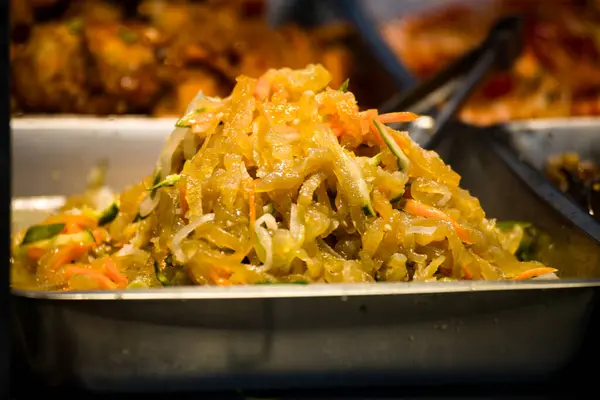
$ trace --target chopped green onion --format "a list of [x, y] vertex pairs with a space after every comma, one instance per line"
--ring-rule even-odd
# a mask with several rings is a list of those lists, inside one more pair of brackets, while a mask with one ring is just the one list
[[155, 175], [154, 176], [152, 185], [154, 186], [154, 185], [158, 184], [161, 180], [161, 171], [157, 171]]
[[155, 193], [157, 189], [164, 187], [171, 187], [175, 185], [181, 178], [181, 176], [176, 174], [172, 174], [174, 175], [168, 175], [163, 181], [156, 183], [148, 190], [152, 192], [153, 193]]
[[523, 231], [523, 235], [522, 237], [515, 255], [519, 261], [532, 261], [536, 259], [536, 253], [539, 248], [545, 248], [549, 246], [549, 244], [542, 246], [540, 242], [549, 242], [548, 234], [542, 232], [530, 223], [521, 221], [502, 221], [496, 223], [496, 227], [503, 232], [510, 231], [520, 226]]
[[164, 273], [160, 269], [157, 262], [154, 262], [154, 268], [157, 279], [163, 286], [169, 286], [170, 284], [169, 280], [167, 278]]
[[373, 122], [375, 126], [386, 145], [392, 153], [398, 160], [398, 167], [401, 172], [407, 172], [410, 164], [410, 160], [408, 158], [402, 150], [395, 141], [391, 135], [383, 125], [378, 121], [374, 119]]
[[127, 43], [128, 44], [132, 44], [136, 42], [138, 38], [136, 34], [133, 32], [127, 29], [122, 29], [119, 33], [119, 35], [123, 41]]
[[138, 222], [145, 219], [146, 218], [148, 217], [146, 216], [144, 217], [143, 218], [139, 212], [135, 215], [133, 222], [134, 223]]
[[381, 162], [383, 157], [383, 153], [378, 153], [378, 154], [374, 156], [369, 159], [369, 163], [374, 166], [378, 166]]
[[340, 86], [338, 90], [341, 92], [347, 92], [349, 85], [349, 78], [347, 78]]
[[24, 245], [48, 239], [52, 238], [58, 235], [64, 229], [65, 225], [64, 223], [55, 223], [57, 224], [39, 225], [35, 225], [30, 227], [27, 231], [21, 244]]
[[119, 210], [119, 208], [116, 202], [113, 202], [110, 206], [101, 213], [98, 219], [98, 225], [101, 226], [105, 225], [111, 222], [115, 219], [118, 214]]
[[192, 123], [194, 122], [193, 119], [195, 116], [206, 111], [206, 109], [204, 108], [201, 108], [194, 110], [184, 116], [177, 121], [175, 125], [177, 127], [183, 128], [187, 128], [191, 127]]

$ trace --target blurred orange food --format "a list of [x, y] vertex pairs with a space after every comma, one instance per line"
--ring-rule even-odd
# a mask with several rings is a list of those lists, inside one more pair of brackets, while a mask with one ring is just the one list
[[600, 115], [600, 2], [579, 0], [498, 0], [475, 2], [471, 5], [457, 4], [423, 14], [394, 21], [383, 27], [383, 33], [398, 56], [415, 75], [421, 78], [431, 75], [481, 42], [497, 18], [515, 12], [525, 13], [526, 18], [525, 50], [510, 72], [490, 77], [467, 103], [461, 116], [466, 121], [477, 124], [487, 124], [518, 119], [591, 115]]
[[264, 0], [129, 0], [125, 1], [95, 0], [78, 1], [56, 0], [11, 0], [11, 32], [12, 112], [48, 113], [125, 114], [180, 115], [199, 89], [212, 96], [229, 94], [237, 77], [241, 74], [257, 77], [270, 68], [301, 68], [310, 63], [323, 63], [333, 74], [333, 85], [338, 85], [350, 75], [353, 55], [344, 43], [351, 31], [345, 26], [307, 31], [291, 25], [277, 30], [269, 27], [264, 19]]

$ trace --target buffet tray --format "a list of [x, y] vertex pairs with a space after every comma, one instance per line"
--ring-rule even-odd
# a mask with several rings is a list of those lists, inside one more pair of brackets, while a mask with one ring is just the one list
[[[458, 126], [446, 158], [463, 177], [463, 185], [479, 197], [489, 217], [527, 220], [549, 232], [556, 241], [549, 263], [560, 268], [564, 279], [551, 281], [499, 282], [401, 283], [168, 288], [157, 290], [55, 293], [12, 290], [13, 330], [19, 353], [36, 378], [49, 385], [71, 385], [91, 391], [144, 392], [194, 390], [253, 390], [364, 385], [431, 385], [469, 383], [536, 382], [579, 369], [583, 355], [593, 353], [592, 326], [597, 320], [597, 300], [600, 284], [600, 249], [591, 235], [538, 195], [525, 178], [514, 171], [493, 144], [498, 132]], [[30, 196], [63, 196], [82, 190], [89, 169], [101, 158], [109, 161], [108, 183], [117, 189], [146, 175], [153, 167], [156, 156], [172, 126], [173, 120], [129, 119], [100, 120], [75, 118], [71, 120], [13, 119], [13, 172], [14, 216], [33, 212], [36, 219], [55, 200], [31, 200]]]

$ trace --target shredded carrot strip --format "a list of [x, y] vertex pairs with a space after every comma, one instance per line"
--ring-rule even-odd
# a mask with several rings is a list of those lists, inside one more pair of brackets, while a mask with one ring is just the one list
[[50, 265], [52, 269], [56, 270], [62, 266], [70, 263], [83, 255], [88, 251], [90, 246], [80, 243], [73, 243], [60, 248], [54, 256], [52, 261]]
[[335, 136], [338, 137], [342, 136], [345, 132], [344, 128], [338, 125], [332, 125], [331, 128], [332, 131]]
[[468, 279], [472, 279], [472, 276], [470, 272], [467, 268], [463, 266], [462, 269], [463, 274], [465, 279], [470, 280]]
[[108, 237], [105, 231], [105, 230], [98, 228], [99, 229], [94, 229], [92, 232], [93, 238], [94, 236], [95, 244], [97, 244], [98, 245], [106, 241]]
[[189, 209], [189, 205], [186, 198], [186, 189], [185, 184], [184, 182], [180, 182], [178, 186], [179, 186], [179, 191], [180, 209], [180, 213], [181, 217], [185, 219], [186, 214]]
[[405, 151], [409, 149], [409, 145], [405, 139], [405, 138], [399, 136], [392, 131], [391, 132], [392, 136], [397, 145], [403, 150]]
[[405, 201], [406, 203], [404, 209], [407, 213], [432, 219], [445, 221], [451, 223], [454, 229], [462, 241], [470, 245], [470, 237], [467, 231], [462, 227], [452, 218], [440, 210], [436, 208], [411, 199]]
[[369, 122], [370, 125], [369, 126], [371, 131], [374, 135], [375, 136], [377, 141], [381, 144], [385, 143], [373, 121], [371, 119]]
[[88, 276], [96, 281], [102, 289], [116, 289], [117, 285], [104, 275], [98, 272], [89, 269], [77, 267], [69, 267], [65, 269], [65, 275], [68, 279], [74, 275], [84, 275]]
[[416, 114], [411, 112], [393, 112], [379, 115], [378, 120], [382, 123], [386, 124], [387, 123], [410, 122], [420, 117]]
[[379, 144], [385, 144], [379, 133], [376, 127], [373, 122], [374, 119], [378, 118], [378, 111], [375, 109], [370, 109], [364, 111], [360, 113], [361, 123], [361, 128], [363, 135], [371, 131], [375, 137]]
[[107, 257], [105, 265], [105, 275], [120, 286], [124, 287], [128, 284], [128, 280], [126, 276], [119, 271], [116, 264], [112, 258]]
[[97, 221], [90, 217], [84, 215], [64, 214], [59, 215], [51, 216], [44, 222], [45, 224], [60, 223], [64, 223], [66, 227], [72, 225], [77, 225], [83, 228], [92, 228], [97, 225]]
[[335, 136], [338, 137], [342, 136], [345, 132], [344, 126], [340, 120], [339, 116], [336, 114], [334, 114], [329, 116], [329, 120], [328, 121], [330, 128]]
[[27, 254], [28, 258], [34, 261], [38, 261], [39, 259], [43, 257], [46, 251], [45, 249], [37, 247], [28, 247], [27, 250]]
[[69, 222], [65, 224], [65, 228], [63, 229], [63, 233], [70, 234], [81, 232], [82, 230], [81, 226], [77, 224], [72, 222]]
[[269, 95], [270, 89], [270, 83], [266, 78], [262, 77], [258, 81], [255, 88], [254, 93], [253, 93], [255, 98], [259, 100], [265, 100]]
[[222, 277], [224, 276], [219, 275], [218, 269], [216, 267], [212, 268], [210, 272], [210, 276], [214, 283], [215, 283], [220, 286], [231, 286], [231, 282], [226, 278]]
[[548, 267], [538, 267], [518, 274], [511, 279], [516, 280], [524, 280], [532, 278], [538, 276], [550, 273], [553, 273], [557, 271], [556, 269]]

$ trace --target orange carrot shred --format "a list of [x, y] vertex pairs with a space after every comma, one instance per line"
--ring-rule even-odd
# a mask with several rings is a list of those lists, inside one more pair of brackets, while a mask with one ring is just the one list
[[547, 267], [537, 267], [539, 268], [534, 268], [530, 270], [525, 271], [518, 274], [511, 279], [515, 280], [525, 280], [530, 279], [534, 277], [556, 272], [557, 270], [553, 268]]
[[270, 87], [270, 83], [265, 77], [259, 79], [257, 83], [253, 94], [256, 99], [261, 101], [266, 99], [269, 95], [271, 89]]
[[92, 231], [93, 238], [94, 236], [95, 244], [97, 244], [98, 245], [106, 241], [107, 237], [106, 232], [102, 229], [96, 229]]
[[105, 270], [105, 275], [120, 286], [124, 287], [128, 284], [128, 280], [126, 276], [119, 271], [115, 262], [109, 257], [107, 257], [106, 261]]
[[27, 254], [28, 258], [34, 261], [38, 261], [41, 257], [43, 257], [46, 252], [46, 250], [42, 248], [36, 247], [28, 247], [27, 250]]
[[393, 132], [392, 132], [392, 136], [397, 145], [401, 148], [399, 149], [405, 150], [409, 149], [409, 146], [405, 139], [406, 138], [401, 137], [396, 134], [393, 134]]
[[230, 282], [225, 278], [220, 275], [216, 267], [212, 268], [210, 272], [210, 276], [214, 283], [215, 283], [220, 286], [231, 286], [231, 282]]
[[444, 221], [451, 223], [454, 229], [462, 241], [468, 244], [471, 244], [470, 237], [467, 231], [452, 218], [440, 210], [436, 208], [419, 202], [415, 200], [410, 199], [405, 202], [404, 210], [410, 214], [427, 218]]
[[463, 274], [465, 279], [469, 280], [472, 279], [472, 276], [470, 272], [467, 268], [463, 266], [462, 269]]
[[64, 223], [66, 227], [72, 225], [76, 225], [83, 228], [92, 228], [96, 227], [97, 223], [95, 219], [85, 215], [75, 214], [58, 214], [50, 217], [44, 221], [44, 224], [60, 223]]
[[381, 144], [385, 143], [373, 121], [369, 121], [371, 133], [372, 132], [376, 138], [377, 142]]
[[72, 222], [68, 222], [65, 224], [65, 228], [63, 229], [63, 233], [70, 234], [77, 233], [81, 231], [82, 229], [80, 225], [76, 223]]
[[343, 135], [345, 131], [342, 127], [334, 125], [333, 126], [332, 124], [331, 129], [333, 133], [336, 137], [339, 137]]
[[107, 277], [99, 272], [84, 268], [76, 267], [69, 267], [65, 269], [65, 275], [68, 279], [74, 275], [85, 275], [93, 279], [98, 283], [101, 288], [106, 289], [116, 289], [118, 286]]
[[416, 114], [411, 112], [393, 112], [379, 115], [378, 120], [382, 123], [386, 124], [387, 123], [410, 122], [420, 117]]
[[66, 264], [68, 264], [85, 254], [89, 249], [90, 246], [85, 244], [79, 243], [72, 243], [60, 248], [57, 252], [53, 257], [51, 264], [51, 268], [55, 270]]

